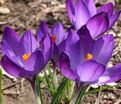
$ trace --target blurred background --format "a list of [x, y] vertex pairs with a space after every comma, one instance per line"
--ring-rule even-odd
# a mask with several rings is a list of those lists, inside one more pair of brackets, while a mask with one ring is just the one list
[[[0, 39], [1, 41], [2, 32], [5, 26], [9, 25], [10, 26], [16, 30], [19, 34], [22, 34], [24, 30], [29, 29], [30, 29], [35, 33], [40, 24], [40, 20], [45, 20], [49, 26], [51, 28], [53, 24], [59, 21], [62, 23], [66, 30], [70, 25], [70, 23], [68, 19], [67, 14], [65, 7], [65, 0], [0, 0]], [[34, 95], [32, 91], [31, 87], [28, 82], [23, 79], [17, 79], [10, 76], [4, 72], [3, 79], [3, 84], [2, 88], [3, 96], [3, 104], [35, 104]], [[111, 90], [104, 91], [99, 93], [90, 95], [85, 97], [82, 104], [98, 104], [98, 102], [101, 104], [121, 104], [121, 83], [119, 80], [117, 87], [115, 87]], [[115, 38], [115, 45], [112, 59], [110, 61], [109, 65], [111, 66], [117, 63], [121, 62], [121, 15], [114, 27], [107, 33], [113, 33], [113, 34]], [[98, 7], [105, 3], [112, 2], [115, 6], [115, 10], [117, 10], [121, 9], [121, 0], [95, 0], [96, 6]], [[51, 97], [49, 96], [51, 96], [49, 92], [45, 90], [43, 90], [43, 96], [45, 104], [49, 104]], [[61, 104], [65, 104], [67, 103], [61, 102]]]

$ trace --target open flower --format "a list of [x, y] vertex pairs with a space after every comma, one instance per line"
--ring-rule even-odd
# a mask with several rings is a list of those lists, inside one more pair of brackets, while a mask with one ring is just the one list
[[52, 28], [53, 29], [49, 29], [47, 25], [44, 21], [41, 21], [41, 25], [37, 32], [37, 37], [39, 42], [40, 41], [46, 36], [50, 36], [52, 41], [53, 50], [52, 51], [52, 59], [54, 59], [56, 61], [58, 57], [59, 54], [63, 51], [64, 47], [64, 46], [66, 35], [64, 32], [64, 29], [61, 23], [59, 22], [55, 24]]
[[78, 1], [72, 0], [66, 0], [66, 6], [69, 18], [70, 18], [70, 20], [74, 26], [77, 30], [83, 26], [83, 25], [87, 25], [88, 30], [89, 30], [92, 37], [94, 38], [103, 33], [107, 30], [111, 28], [114, 24], [118, 18], [121, 12], [121, 11], [117, 11], [116, 13], [113, 13], [114, 8], [112, 3], [109, 3], [104, 5], [99, 8], [96, 9], [96, 7], [93, 0], [76, 0]]
[[[107, 83], [117, 81], [121, 78], [120, 73], [121, 75], [121, 64], [116, 65], [110, 68], [106, 68], [106, 65], [110, 59], [111, 58], [114, 44], [113, 40], [114, 41], [112, 34], [111, 36], [110, 34], [99, 38], [97, 40], [93, 40], [86, 26], [83, 26], [77, 33], [73, 30], [69, 30], [68, 34], [69, 34], [66, 41], [66, 47], [64, 53], [61, 54], [58, 61], [58, 64], [61, 71], [64, 76], [72, 80], [75, 80], [80, 82], [92, 84], [96, 84]], [[78, 36], [77, 34], [78, 32]]]
[[21, 37], [12, 29], [10, 27], [6, 27], [3, 34], [1, 48], [2, 46], [2, 55], [1, 64], [4, 70], [11, 75], [17, 77], [21, 77], [29, 79], [33, 79], [45, 66], [49, 60], [51, 55], [51, 42], [49, 37], [45, 37], [41, 43], [43, 46], [42, 48], [40, 47], [39, 46], [36, 39], [31, 31], [25, 31]]

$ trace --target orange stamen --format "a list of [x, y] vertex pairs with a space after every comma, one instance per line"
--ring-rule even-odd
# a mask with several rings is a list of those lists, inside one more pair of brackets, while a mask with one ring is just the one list
[[26, 61], [28, 60], [31, 55], [31, 53], [24, 53], [26, 54], [22, 55], [23, 60]]
[[56, 40], [56, 36], [55, 35], [51, 35], [53, 36], [50, 38], [52, 38], [52, 42], [54, 42], [55, 44]]
[[86, 55], [85, 61], [86, 60], [87, 61], [92, 59], [93, 57], [93, 55], [89, 53]]

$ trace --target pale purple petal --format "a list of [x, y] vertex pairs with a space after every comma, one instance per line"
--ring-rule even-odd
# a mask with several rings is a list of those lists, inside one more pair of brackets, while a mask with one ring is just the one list
[[18, 48], [20, 56], [21, 55], [25, 54], [26, 53], [31, 53], [35, 51], [38, 47], [37, 42], [32, 32], [31, 31], [27, 31], [25, 32], [24, 32], [20, 40], [19, 47]]
[[40, 49], [42, 49], [44, 55], [44, 59], [46, 63], [50, 58], [52, 54], [52, 42], [49, 36], [46, 36], [40, 43]]
[[86, 25], [89, 30], [92, 37], [92, 38], [96, 38], [98, 36], [102, 34], [108, 29], [109, 25], [109, 21], [108, 16], [106, 12], [102, 12], [94, 16], [90, 19], [89, 20]]
[[116, 13], [109, 17], [109, 29], [112, 28], [112, 27], [115, 23], [120, 15], [121, 11], [121, 10], [117, 12]]
[[58, 45], [63, 41], [65, 36], [64, 31], [64, 29], [61, 23], [59, 22], [57, 23], [53, 26], [53, 27], [51, 31], [51, 37], [52, 35], [56, 36], [56, 42], [54, 42]]
[[98, 39], [95, 44], [93, 51], [93, 59], [100, 63], [104, 65], [106, 65], [110, 59], [111, 58], [114, 46], [114, 42], [113, 35], [105, 35], [107, 36], [103, 36], [103, 37]]
[[69, 57], [64, 53], [62, 53], [59, 58], [58, 63], [60, 69], [63, 75], [68, 78], [72, 80], [76, 80], [77, 76], [73, 71], [74, 70], [71, 70]]
[[89, 18], [91, 17], [88, 9], [84, 2], [82, 0], [78, 0], [77, 3], [76, 7], [75, 8], [75, 25], [78, 30], [81, 26], [85, 25]]
[[17, 56], [18, 53], [18, 50], [17, 49], [19, 41], [19, 36], [14, 30], [9, 27], [5, 27], [3, 34], [2, 41], [6, 41], [6, 44], [10, 45], [9, 46]]
[[36, 33], [37, 36], [37, 40], [40, 41], [46, 36], [49, 35], [49, 29], [46, 23], [44, 22], [46, 21], [41, 21], [40, 24], [40, 26]]
[[89, 60], [91, 61], [87, 61], [83, 63], [79, 63], [81, 64], [77, 67], [77, 73], [80, 81], [85, 82], [90, 82], [88, 83], [93, 82], [94, 82], [98, 80], [101, 75], [102, 75], [105, 70], [105, 67], [102, 65], [96, 62], [97, 61]]
[[42, 70], [45, 65], [43, 52], [40, 50], [39, 50], [35, 51], [35, 52], [31, 54], [30, 58], [26, 61], [24, 61], [24, 68], [27, 72], [28, 71], [32, 72], [33, 70], [33, 75], [37, 74], [38, 73]]
[[98, 13], [103, 12], [107, 12], [109, 17], [112, 16], [114, 7], [113, 4], [114, 3], [109, 2], [111, 3], [106, 4], [102, 6], [98, 9]]
[[22, 56], [17, 56], [13, 51], [9, 45], [8, 45], [6, 41], [2, 41], [1, 46], [2, 52], [2, 56], [4, 56], [4, 55], [8, 57], [10, 60], [11, 58], [11, 62], [12, 61], [18, 65], [23, 66], [23, 62], [22, 64], [19, 59], [21, 57], [22, 59]]
[[108, 83], [115, 82], [121, 79], [121, 64], [116, 64], [118, 65], [114, 65], [113, 67], [106, 69], [106, 70], [103, 75], [99, 78], [99, 81], [95, 84], [104, 84]]
[[95, 5], [94, 0], [83, 0], [87, 6], [91, 16], [94, 16], [97, 12], [97, 10]]
[[7, 43], [6, 41], [2, 41], [1, 45], [2, 55], [3, 57], [5, 55], [9, 57], [15, 56], [15, 54], [11, 48]]
[[80, 62], [81, 57], [80, 52], [80, 47], [79, 38], [77, 34], [74, 30], [70, 29], [68, 32], [68, 36], [66, 42], [66, 46], [65, 53], [67, 53], [69, 55], [71, 68], [74, 69], [76, 69], [77, 66]]
[[74, 0], [66, 0], [66, 6], [67, 12], [71, 22], [73, 23], [74, 19], [75, 9], [75, 5]]

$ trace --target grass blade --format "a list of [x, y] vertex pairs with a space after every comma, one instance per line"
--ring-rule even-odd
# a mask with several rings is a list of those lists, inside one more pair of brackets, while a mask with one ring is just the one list
[[51, 104], [59, 104], [61, 98], [66, 88], [69, 81], [67, 78], [64, 78], [61, 83], [57, 89], [57, 91], [54, 96], [52, 100]]

